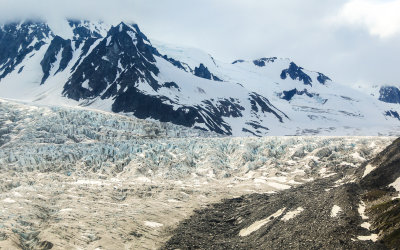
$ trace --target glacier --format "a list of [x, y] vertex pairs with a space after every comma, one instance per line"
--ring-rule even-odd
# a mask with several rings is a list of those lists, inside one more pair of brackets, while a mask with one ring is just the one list
[[[306, 215], [315, 216], [307, 203], [309, 199], [325, 221], [339, 225], [360, 206], [360, 225], [353, 224], [345, 229], [354, 231], [354, 246], [369, 246], [371, 220], [363, 214], [372, 204], [354, 194], [358, 183], [364, 181], [372, 191], [375, 187], [374, 178], [390, 175], [387, 170], [379, 172], [378, 161], [388, 159], [380, 152], [394, 141], [400, 130], [399, 85], [356, 89], [336, 82], [333, 77], [305, 69], [287, 58], [270, 57], [222, 62], [200, 49], [182, 47], [148, 39], [136, 24], [122, 22], [116, 25], [83, 20], [64, 20], [64, 24], [58, 27], [42, 21], [27, 21], [11, 23], [0, 26], [0, 74], [0, 178], [0, 248], [50, 249], [55, 248], [100, 249], [151, 249], [182, 244], [191, 238], [180, 237], [180, 231], [189, 232], [196, 224], [187, 218], [216, 213], [227, 204], [227, 211], [241, 202], [246, 211], [270, 209], [266, 215], [244, 213], [234, 222], [242, 228], [233, 235], [243, 237], [255, 237], [267, 226], [276, 222], [278, 226], [293, 224]], [[386, 198], [395, 201], [396, 197], [389, 196], [398, 188], [398, 178], [391, 180], [393, 188], [387, 190]], [[292, 197], [286, 204], [279, 197]], [[270, 199], [274, 202], [270, 208], [265, 201]]]
[[44, 246], [75, 248], [159, 248], [169, 239], [172, 229], [196, 210], [225, 199], [253, 193], [272, 194], [320, 179], [338, 178], [336, 187], [352, 182], [361, 164], [373, 157], [393, 141], [394, 137], [337, 137], [333, 136], [319, 137], [226, 137], [213, 133], [155, 121], [148, 121], [84, 107], [58, 107], [5, 100], [0, 100], [0, 176], [4, 181], [0, 183], [0, 246], [5, 248], [19, 246], [36, 248]]

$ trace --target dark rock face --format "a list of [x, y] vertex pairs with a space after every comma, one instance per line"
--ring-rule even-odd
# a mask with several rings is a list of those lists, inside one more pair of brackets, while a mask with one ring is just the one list
[[375, 157], [371, 162], [371, 164], [378, 167], [367, 176], [361, 180], [361, 184], [364, 189], [373, 189], [386, 188], [389, 184], [393, 183], [396, 179], [400, 177], [400, 139], [397, 139], [393, 144], [388, 147], [382, 152]]
[[319, 99], [322, 104], [324, 104], [329, 100], [325, 99], [319, 98], [319, 94], [307, 92], [309, 91], [306, 89], [300, 91], [295, 88], [295, 89], [290, 90], [288, 91], [284, 91], [280, 94], [280, 98], [283, 99], [287, 101], [291, 101], [294, 96], [297, 95], [305, 95], [308, 97], [313, 98], [315, 97]]
[[81, 42], [84, 42], [84, 46], [83, 44], [81, 55], [78, 60], [73, 66], [71, 69], [73, 71], [77, 70], [75, 69], [77, 68], [88, 53], [91, 47], [98, 39], [94, 38], [89, 38]]
[[400, 120], [400, 116], [398, 112], [396, 111], [389, 110], [391, 111], [386, 111], [385, 114], [385, 116], [392, 117], [397, 119]]
[[[232, 130], [230, 126], [224, 122], [223, 117], [242, 117], [242, 113], [245, 109], [240, 105], [238, 100], [232, 99], [220, 99], [215, 102], [210, 100], [203, 101], [203, 105], [197, 105], [193, 107], [185, 106], [174, 109], [174, 102], [166, 97], [150, 96], [142, 93], [136, 89], [129, 90], [122, 94], [116, 100], [112, 107], [114, 112], [131, 112], [137, 117], [142, 119], [151, 118], [164, 122], [168, 122], [189, 127], [201, 128], [195, 124], [204, 124], [210, 130], [221, 134], [232, 135]], [[249, 97], [254, 108], [258, 111], [272, 114], [282, 121], [282, 118], [266, 98], [253, 94]], [[267, 128], [263, 127], [264, 129], [268, 130]], [[261, 110], [258, 110], [259, 106]]]
[[[210, 80], [222, 82], [223, 80], [211, 73], [207, 67], [203, 64], [202, 63], [197, 67], [194, 68], [196, 69], [192, 69], [189, 65], [185, 63], [169, 57], [166, 55], [161, 55], [155, 48], [154, 51], [154, 55], [161, 57], [169, 62], [176, 67], [187, 72], [189, 72], [198, 77]], [[211, 57], [214, 63], [215, 64], [214, 58]]]
[[382, 86], [379, 92], [380, 93], [379, 100], [387, 103], [391, 103], [400, 104], [400, 91], [397, 87], [391, 86]]
[[202, 78], [212, 80], [212, 76], [210, 72], [207, 67], [206, 67], [202, 64], [200, 64], [200, 66], [195, 68], [194, 72], [194, 76], [195, 75]]
[[283, 91], [282, 96], [281, 94], [281, 99], [283, 99], [288, 101], [292, 100], [292, 98], [296, 95], [305, 95], [311, 98], [314, 96], [313, 94], [309, 93], [307, 89], [300, 91], [295, 88], [295, 89], [287, 91]]
[[199, 124], [203, 124], [211, 130], [221, 134], [231, 135], [231, 128], [223, 120], [223, 116], [238, 115], [235, 113], [223, 113], [226, 108], [223, 104], [216, 107], [210, 102], [205, 102], [206, 107], [198, 106], [193, 107], [189, 106], [185, 106], [174, 109], [173, 101], [165, 97], [150, 96], [142, 93], [135, 88], [131, 88], [117, 98], [112, 107], [114, 112], [132, 112], [137, 117], [141, 119], [152, 118], [164, 122], [171, 122], [175, 124], [190, 127], [201, 128], [194, 125]]
[[180, 91], [180, 87], [174, 82], [165, 82], [163, 86], [167, 88], [173, 89], [174, 88], [178, 90], [179, 91]]
[[168, 61], [176, 67], [181, 69], [185, 71], [186, 71], [186, 69], [183, 65], [183, 63], [179, 61], [172, 58], [170, 58], [166, 55], [161, 56], [166, 60]]
[[136, 118], [137, 117], [141, 119], [152, 118], [164, 122], [172, 122], [175, 124], [191, 127], [197, 122], [204, 123], [203, 118], [198, 114], [198, 110], [192, 107], [181, 107], [175, 110], [172, 106], [173, 102], [166, 98], [160, 98], [143, 94], [135, 88], [130, 88], [125, 92], [120, 94], [112, 106], [113, 112], [132, 112]]
[[[79, 65], [64, 88], [64, 94], [69, 98], [76, 100], [95, 98], [99, 96], [103, 99], [113, 96], [118, 100], [118, 96], [123, 94], [123, 91], [127, 88], [135, 88], [136, 84], [139, 84], [140, 80], [147, 82], [156, 91], [160, 86], [153, 76], [157, 76], [159, 71], [155, 64], [155, 59], [153, 55], [153, 48], [148, 40], [140, 31], [137, 26], [130, 26], [123, 23], [111, 29], [108, 34]], [[82, 86], [84, 82], [87, 82], [88, 88]], [[122, 104], [121, 101], [117, 102]]]
[[245, 110], [242, 106], [239, 105], [240, 101], [235, 99], [232, 98], [228, 99], [219, 99], [214, 108], [214, 106], [211, 101], [204, 101], [203, 103], [207, 105], [212, 112], [212, 113], [216, 113], [218, 116], [227, 117], [233, 117], [237, 118], [238, 117], [242, 117], [242, 116], [241, 112]]
[[269, 58], [263, 58], [256, 60], [253, 61], [253, 63], [257, 66], [261, 67], [265, 67], [266, 65], [266, 63], [275, 62], [273, 61], [277, 60], [277, 57], [273, 57]]
[[285, 114], [271, 104], [268, 99], [254, 92], [250, 94], [250, 100], [252, 112], [255, 114], [260, 112], [265, 113], [270, 113], [274, 115], [281, 122], [283, 122], [282, 116], [288, 118]]
[[222, 80], [217, 77], [210, 72], [209, 69], [202, 64], [200, 64], [200, 66], [195, 68], [194, 70], [194, 74], [195, 76], [210, 80], [219, 81], [221, 82]]
[[89, 38], [101, 38], [102, 36], [100, 33], [100, 31], [92, 30], [88, 29], [87, 26], [90, 25], [90, 22], [86, 20], [83, 21], [79, 20], [68, 20], [69, 25], [73, 28], [74, 38], [74, 40], [85, 40]]
[[244, 60], [238, 59], [240, 60], [235, 60], [235, 61], [231, 63], [233, 64], [242, 63], [246, 61]]
[[318, 74], [317, 80], [322, 84], [326, 84], [327, 81], [331, 81], [331, 79], [325, 75], [321, 73], [317, 72]]
[[257, 121], [253, 121], [249, 122], [246, 122], [246, 126], [247, 125], [251, 127], [256, 131], [254, 132], [249, 130], [245, 128], [242, 129], [243, 132], [249, 133], [253, 135], [253, 136], [260, 137], [260, 134], [262, 134], [261, 130], [268, 131], [269, 129], [267, 127], [260, 125], [261, 124]]
[[292, 80], [304, 81], [302, 82], [305, 83], [303, 84], [312, 86], [312, 80], [310, 76], [303, 72], [303, 68], [302, 67], [298, 67], [295, 63], [291, 62], [289, 68], [282, 71], [281, 75], [281, 79], [285, 80], [289, 75]]
[[0, 71], [5, 71], [0, 76], [0, 80], [16, 69], [19, 64], [24, 60], [26, 56], [32, 52], [40, 49], [45, 44], [44, 40], [50, 36], [51, 32], [48, 26], [42, 22], [27, 21], [20, 23], [11, 23], [3, 26], [0, 30]]
[[44, 75], [42, 79], [41, 84], [42, 84], [46, 81], [50, 74], [50, 72], [52, 65], [56, 62], [58, 53], [61, 51], [61, 61], [58, 69], [56, 69], [56, 73], [55, 74], [64, 70], [67, 66], [73, 56], [73, 50], [71, 44], [71, 40], [65, 40], [62, 38], [58, 36], [56, 36], [51, 42], [49, 47], [45, 54], [43, 59], [41, 62], [41, 64]]
[[216, 76], [214, 74], [212, 77], [214, 81], [218, 81], [221, 82], [224, 80], [222, 80]]
[[[142, 119], [151, 118], [164, 122], [168, 122], [189, 127], [202, 128], [195, 124], [204, 124], [210, 130], [221, 134], [232, 135], [232, 130], [230, 126], [224, 122], [224, 117], [243, 117], [242, 112], [246, 110], [240, 105], [240, 101], [232, 98], [228, 99], [208, 100], [203, 101], [202, 105], [197, 105], [193, 107], [185, 106], [174, 109], [175, 102], [165, 97], [145, 95], [133, 87], [117, 97], [112, 107], [114, 112], [131, 112], [137, 117]], [[256, 115], [260, 113], [270, 113], [282, 122], [283, 116], [288, 117], [274, 107], [265, 97], [252, 93], [249, 97], [252, 107], [252, 112]], [[258, 129], [261, 128], [267, 130], [269, 129], [255, 122], [251, 124]], [[176, 88], [175, 83], [165, 83], [164, 87]]]
[[360, 181], [360, 183], [363, 189], [363, 201], [371, 204], [368, 210], [373, 230], [380, 232], [380, 240], [390, 249], [400, 249], [400, 199], [395, 197], [399, 197], [399, 195], [394, 188], [389, 186], [399, 178], [400, 178], [400, 139], [397, 139], [393, 144], [388, 147], [369, 163], [377, 168]]
[[56, 62], [58, 54], [61, 52], [61, 60], [58, 69], [55, 69], [54, 75], [65, 70], [68, 65], [72, 59], [74, 51], [83, 44], [81, 57], [80, 59], [72, 69], [74, 71], [80, 62], [82, 57], [87, 54], [90, 47], [94, 42], [102, 37], [99, 31], [93, 30], [88, 27], [92, 24], [88, 21], [68, 20], [68, 23], [72, 29], [74, 36], [72, 41], [69, 39], [64, 39], [59, 36], [56, 36], [52, 39], [48, 48], [41, 63], [42, 69], [44, 74], [42, 79], [41, 84], [44, 84], [47, 79], [50, 75], [53, 65]]

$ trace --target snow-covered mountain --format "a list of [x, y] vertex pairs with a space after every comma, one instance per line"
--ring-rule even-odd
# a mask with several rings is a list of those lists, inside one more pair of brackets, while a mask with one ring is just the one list
[[[400, 145], [395, 144], [367, 167], [365, 161], [371, 159], [393, 141], [393, 137], [311, 137], [307, 136], [250, 138], [230, 137], [203, 138], [214, 134], [170, 124], [143, 120], [112, 113], [77, 107], [59, 107], [0, 100], [0, 197], [0, 249], [183, 249], [198, 246], [202, 249], [213, 249], [221, 243], [224, 249], [257, 249], [285, 249], [288, 245], [308, 248], [340, 249], [385, 249], [372, 247], [382, 246], [381, 239], [387, 242], [396, 225], [392, 219], [398, 219], [399, 202], [394, 200], [393, 206], [387, 203], [396, 193], [387, 186], [400, 176], [398, 169]], [[373, 223], [375, 216], [368, 220], [358, 213], [361, 193], [357, 183], [364, 174], [367, 188], [372, 190], [370, 197], [379, 195], [393, 216], [388, 216], [380, 210], [369, 209], [377, 204], [375, 200], [365, 201], [365, 209], [385, 216], [385, 224]], [[284, 213], [246, 237], [239, 236], [240, 231], [265, 218], [284, 208]], [[368, 240], [378, 226], [380, 233], [377, 243]], [[335, 217], [330, 216], [333, 207], [339, 207], [343, 210]], [[372, 226], [370, 231], [363, 226], [369, 221]], [[293, 214], [300, 207], [305, 210]], [[269, 238], [271, 232], [278, 235]], [[255, 198], [254, 202], [248, 202], [251, 197]], [[389, 167], [379, 167], [383, 163]], [[220, 206], [220, 202], [229, 204]]]
[[390, 117], [394, 119], [396, 119], [400, 121], [400, 114], [398, 108], [399, 103], [400, 105], [400, 85], [396, 84], [390, 84], [392, 85], [384, 84], [382, 85], [376, 85], [368, 86], [362, 85], [364, 86], [358, 86], [359, 89], [369, 95], [377, 99], [381, 102], [386, 103], [386, 109], [385, 113], [384, 113], [386, 117]]
[[[54, 105], [90, 106], [97, 109], [130, 115], [143, 119], [157, 120], [227, 135], [243, 136], [324, 134], [331, 135], [363, 135], [394, 134], [400, 132], [399, 103], [385, 102], [361, 91], [336, 83], [322, 73], [306, 70], [290, 60], [275, 57], [252, 60], [237, 60], [232, 63], [221, 62], [201, 50], [174, 46], [159, 42], [152, 43], [140, 30], [136, 24], [122, 23], [115, 26], [99, 22], [67, 20], [61, 26], [39, 21], [27, 21], [2, 25], [0, 29], [0, 97]], [[393, 95], [390, 89], [387, 95]]]

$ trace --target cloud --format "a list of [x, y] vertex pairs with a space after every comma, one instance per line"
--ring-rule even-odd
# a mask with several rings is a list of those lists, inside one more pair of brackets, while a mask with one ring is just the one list
[[136, 22], [147, 36], [167, 43], [199, 48], [211, 54], [217, 59], [228, 62], [238, 59], [252, 59], [271, 56], [288, 57], [303, 67], [325, 73], [334, 80], [348, 84], [359, 82], [382, 83], [392, 83], [399, 82], [397, 65], [400, 65], [400, 49], [399, 20], [395, 12], [400, 12], [399, 1], [382, 0], [378, 1], [366, 0], [333, 0], [329, 1], [313, 0], [151, 0], [6, 0], [0, 0], [0, 22], [24, 18], [39, 17], [43, 19], [52, 20], [65, 17], [102, 20], [114, 24], [123, 21]]
[[370, 34], [378, 36], [382, 38], [388, 38], [400, 34], [400, 0], [386, 1], [358, 0], [353, 0], [345, 4], [339, 15], [339, 19], [340, 19], [344, 22], [352, 25], [363, 26], [369, 30]]
[[104, 1], [106, 0], [67, 0], [69, 1], [60, 0], [0, 0], [0, 22], [4, 22], [22, 19], [38, 18], [48, 20], [64, 18], [82, 18], [94, 20], [103, 20], [111, 22], [126, 20], [133, 21], [132, 9], [135, 9], [138, 1], [122, 0]]

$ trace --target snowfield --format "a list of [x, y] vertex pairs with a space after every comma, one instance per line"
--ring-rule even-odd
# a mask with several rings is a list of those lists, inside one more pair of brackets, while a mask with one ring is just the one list
[[[393, 141], [393, 137], [281, 137], [247, 138], [217, 137], [213, 134], [160, 122], [146, 121], [110, 113], [81, 108], [51, 107], [38, 105], [34, 106], [11, 101], [0, 100], [0, 178], [5, 181], [0, 182], [0, 247], [11, 248], [17, 245], [33, 248], [51, 244], [56, 248], [120, 248], [157, 248], [165, 243], [178, 223], [192, 214], [194, 210], [225, 199], [252, 193], [272, 193], [320, 178], [329, 178], [342, 169], [355, 170], [366, 160], [370, 159]], [[281, 219], [288, 223], [302, 214], [302, 207], [288, 212]], [[269, 219], [244, 230], [243, 235], [250, 234], [270, 221]]]
[[307, 70], [286, 58], [256, 58], [231, 62], [219, 61], [200, 49], [180, 47], [159, 42], [152, 43], [139, 29], [137, 25], [122, 22], [113, 28], [110, 24], [77, 20], [64, 20], [59, 27], [43, 22], [26, 22], [5, 24], [1, 28], [0, 48], [10, 53], [0, 55], [0, 97], [46, 105], [83, 106], [149, 120], [158, 120], [233, 136], [273, 136], [296, 135], [351, 136], [399, 136], [400, 122], [398, 103], [391, 103], [390, 90], [384, 101], [380, 100], [379, 89], [369, 90], [354, 89], [347, 85], [341, 84], [319, 72]]

